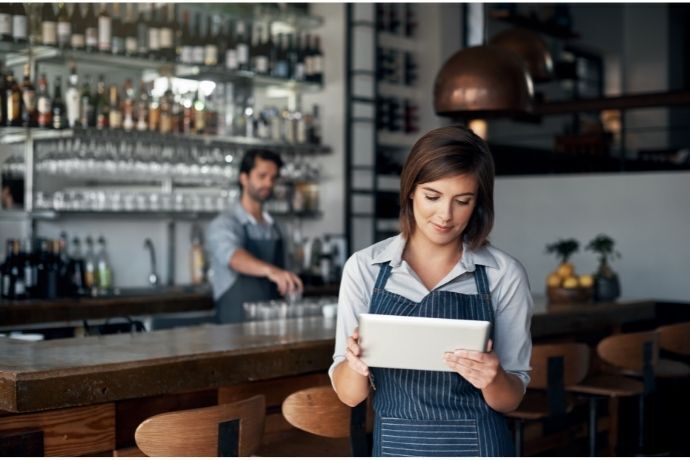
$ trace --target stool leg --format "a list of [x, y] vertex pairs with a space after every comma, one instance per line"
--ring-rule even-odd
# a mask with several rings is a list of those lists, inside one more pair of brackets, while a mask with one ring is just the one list
[[589, 456], [593, 457], [597, 456], [597, 407], [598, 399], [595, 397], [590, 397], [589, 400]]
[[520, 419], [514, 419], [514, 431], [515, 451], [515, 455], [519, 457], [523, 456], [524, 427], [524, 422]]
[[646, 448], [646, 438], [645, 413], [646, 411], [645, 396], [643, 393], [639, 398], [639, 406], [638, 443], [639, 454], [645, 453]]
[[619, 427], [619, 399], [616, 397], [611, 397], [608, 404], [609, 408], [609, 429], [608, 442], [609, 456], [613, 457], [616, 456], [618, 443]]

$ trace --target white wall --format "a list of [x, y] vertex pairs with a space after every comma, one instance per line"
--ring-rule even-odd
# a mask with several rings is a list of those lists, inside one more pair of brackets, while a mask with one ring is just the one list
[[545, 254], [545, 245], [561, 238], [577, 238], [581, 244], [581, 251], [572, 258], [579, 274], [594, 272], [598, 264], [595, 254], [582, 251], [587, 243], [599, 233], [606, 233], [614, 239], [622, 258], [611, 263], [619, 275], [622, 285], [622, 296], [626, 298], [650, 298], [689, 301], [690, 297], [690, 246], [687, 242], [690, 225], [690, 207], [687, 200], [690, 195], [690, 172], [670, 173], [606, 174], [569, 176], [497, 178], [495, 191], [496, 223], [491, 239], [493, 244], [518, 258], [527, 268], [533, 293], [543, 294], [545, 290], [545, 278], [556, 266], [558, 261], [554, 256]]

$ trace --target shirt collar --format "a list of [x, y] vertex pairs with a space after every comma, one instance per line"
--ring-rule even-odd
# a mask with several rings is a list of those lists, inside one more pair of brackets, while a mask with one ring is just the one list
[[[463, 254], [459, 264], [467, 271], [474, 271], [476, 265], [482, 265], [493, 268], [498, 268], [498, 263], [488, 248], [488, 244], [476, 250], [471, 250], [466, 243], [463, 243]], [[400, 267], [402, 260], [402, 254], [405, 248], [406, 240], [399, 234], [393, 238], [387, 246], [382, 249], [379, 253], [374, 255], [371, 264], [378, 264], [388, 262], [394, 268]]]
[[[258, 223], [254, 217], [243, 207], [239, 198], [235, 203], [233, 208], [233, 212], [236, 216], [242, 225], [249, 223], [253, 225], [258, 225]], [[269, 225], [273, 225], [274, 221], [272, 217], [268, 212], [262, 210], [262, 214], [264, 222]]]

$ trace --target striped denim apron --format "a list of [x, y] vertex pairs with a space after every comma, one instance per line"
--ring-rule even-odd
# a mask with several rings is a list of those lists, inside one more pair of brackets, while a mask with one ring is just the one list
[[[375, 415], [373, 456], [514, 456], [514, 447], [504, 416], [489, 407], [484, 400], [481, 392], [455, 372], [425, 371], [382, 368], [371, 368], [375, 386], [373, 402]], [[372, 295], [370, 313], [393, 315], [477, 320], [494, 321], [494, 314], [484, 265], [477, 265], [475, 273], [478, 295], [469, 295], [445, 291], [431, 291], [419, 304], [384, 289], [391, 271], [390, 264], [382, 264]]]

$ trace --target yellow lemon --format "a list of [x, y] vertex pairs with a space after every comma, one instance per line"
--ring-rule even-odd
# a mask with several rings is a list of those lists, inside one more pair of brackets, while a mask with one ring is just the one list
[[557, 273], [563, 278], [571, 277], [574, 273], [574, 265], [571, 263], [567, 262], [559, 265], [557, 269]]
[[579, 282], [580, 286], [587, 288], [592, 287], [593, 285], [593, 276], [591, 275], [585, 274], [587, 275], [583, 275], [579, 276]]
[[563, 286], [564, 288], [573, 289], [579, 287], [578, 278], [574, 276], [568, 276], [570, 277], [565, 278], [563, 282]]
[[561, 277], [556, 273], [551, 273], [547, 278], [546, 283], [547, 281], [547, 286], [552, 287], [559, 287], [561, 283]]

